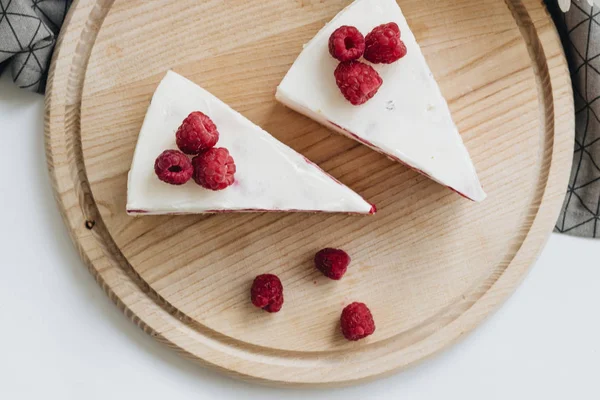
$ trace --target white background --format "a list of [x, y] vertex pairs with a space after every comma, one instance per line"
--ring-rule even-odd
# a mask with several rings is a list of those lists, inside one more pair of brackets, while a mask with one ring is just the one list
[[112, 304], [92, 278], [75, 251], [55, 205], [47, 173], [43, 139], [43, 97], [16, 89], [5, 75], [0, 81], [0, 302], [0, 399], [184, 399], [305, 399], [401, 398], [413, 400], [426, 399], [600, 399], [600, 240], [589, 240], [553, 234], [539, 260], [516, 292], [501, 309], [460, 343], [438, 356], [400, 374], [365, 385], [341, 389], [301, 390], [272, 389], [232, 380], [184, 359], [152, 339], [137, 328]]

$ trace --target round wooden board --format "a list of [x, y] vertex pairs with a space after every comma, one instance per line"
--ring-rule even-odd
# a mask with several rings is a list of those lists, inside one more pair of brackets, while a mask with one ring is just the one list
[[[481, 204], [472, 203], [418, 174], [275, 103], [273, 92], [305, 42], [350, 0], [307, 0], [205, 1], [79, 0], [73, 5], [54, 58], [47, 94], [46, 127], [48, 163], [57, 199], [73, 239], [93, 275], [115, 303], [146, 332], [188, 356], [238, 376], [270, 383], [341, 385], [376, 378], [413, 364], [453, 343], [476, 326], [512, 292], [538, 254], [554, 226], [565, 191], [572, 155], [574, 124], [570, 80], [558, 36], [539, 0], [399, 0], [454, 115], [489, 197]], [[379, 206], [376, 216], [289, 214], [236, 214], [201, 216], [128, 217], [125, 213], [126, 179], [137, 136], [154, 88], [169, 68], [195, 81]], [[349, 343], [339, 334], [339, 315], [344, 304], [361, 300], [371, 307], [378, 327], [375, 334], [362, 342]], [[254, 275], [266, 272], [278, 273], [285, 285], [285, 308], [273, 316], [251, 306], [248, 291]], [[343, 247], [354, 258], [346, 278], [338, 282], [326, 280], [310, 263], [315, 251], [325, 246]]]

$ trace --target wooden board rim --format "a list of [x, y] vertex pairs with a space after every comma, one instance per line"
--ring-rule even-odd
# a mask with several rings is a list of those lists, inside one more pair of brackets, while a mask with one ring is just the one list
[[[542, 41], [538, 33], [538, 28], [549, 21], [531, 20], [530, 11], [540, 12], [541, 5], [533, 0], [505, 0], [519, 26], [532, 58], [532, 65], [537, 71], [540, 94], [544, 108], [546, 135], [544, 158], [549, 166], [545, 182], [539, 182], [537, 212], [531, 216], [531, 226], [521, 245], [500, 276], [486, 284], [485, 290], [475, 298], [464, 299], [461, 313], [450, 319], [444, 329], [433, 332], [407, 350], [402, 348], [398, 353], [383, 355], [389, 362], [379, 371], [374, 370], [357, 376], [339, 376], [327, 381], [279, 380], [272, 370], [259, 370], [262, 363], [270, 362], [277, 366], [286, 365], [286, 360], [265, 349], [250, 349], [261, 355], [262, 361], [250, 360], [231, 338], [220, 337], [218, 333], [192, 329], [186, 317], [172, 307], [146, 284], [131, 267], [115, 246], [105, 229], [86, 179], [86, 172], [81, 157], [81, 144], [77, 141], [79, 110], [87, 61], [104, 17], [114, 0], [79, 0], [73, 4], [58, 42], [51, 69], [46, 100], [45, 130], [48, 165], [56, 199], [70, 234], [89, 270], [108, 295], [129, 318], [147, 333], [188, 356], [234, 375], [264, 382], [284, 384], [338, 385], [354, 383], [383, 376], [417, 362], [454, 342], [470, 331], [497, 307], [517, 286], [549, 236], [559, 211], [570, 170], [572, 143], [574, 128], [572, 93], [556, 93], [552, 82], [561, 82], [556, 87], [564, 87], [564, 82], [569, 79], [565, 59], [561, 57], [558, 68], [549, 69], [544, 48], [561, 46], [555, 31]], [[308, 361], [303, 367], [314, 368], [314, 363]], [[230, 353], [226, 360], [222, 356], [223, 351]], [[354, 352], [360, 358], [361, 348]]]

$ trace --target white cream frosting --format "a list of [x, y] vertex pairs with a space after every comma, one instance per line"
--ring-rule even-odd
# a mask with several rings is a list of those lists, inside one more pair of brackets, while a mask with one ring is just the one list
[[[355, 0], [320, 31], [304, 48], [277, 89], [276, 97], [280, 102], [330, 128], [368, 145], [374, 149], [419, 170], [436, 181], [453, 189], [473, 200], [480, 201], [486, 197], [472, 162], [452, 118], [447, 104], [406, 21], [396, 0]], [[388, 65], [373, 65], [384, 81], [376, 95], [362, 106], [352, 106], [342, 95], [335, 82], [333, 73], [338, 63], [328, 52], [328, 40], [333, 31], [343, 25], [353, 25], [366, 36], [374, 27], [389, 22], [397, 22], [401, 32], [401, 38], [407, 46], [407, 55], [395, 63]]]
[[[213, 95], [187, 79], [169, 70], [156, 89], [140, 132], [128, 178], [127, 212], [131, 214], [171, 214], [240, 211], [305, 211], [362, 213], [369, 214], [373, 206], [347, 187], [335, 180], [315, 165], [228, 106]], [[212, 191], [201, 187], [192, 180], [181, 186], [170, 185], [160, 181], [154, 173], [154, 162], [158, 155], [167, 149], [176, 149], [175, 132], [185, 117], [192, 111], [202, 111], [215, 122], [221, 136], [216, 147], [226, 147], [236, 162], [235, 184], [221, 191]]]

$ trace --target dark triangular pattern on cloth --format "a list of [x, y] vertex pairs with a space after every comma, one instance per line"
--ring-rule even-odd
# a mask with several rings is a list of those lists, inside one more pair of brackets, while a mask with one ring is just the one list
[[5, 69], [11, 71], [13, 79], [19, 87], [33, 91], [43, 92], [45, 88], [46, 75], [56, 38], [70, 4], [72, 0], [0, 0], [0, 61], [1, 67], [0, 72]]
[[573, 1], [570, 11], [564, 14], [558, 10], [555, 0], [547, 0], [548, 7], [557, 25], [565, 50], [571, 72], [575, 105], [575, 121], [576, 125], [573, 167], [562, 211], [555, 228], [557, 232], [589, 237], [600, 237], [600, 90], [600, 9], [591, 6], [585, 1]]

